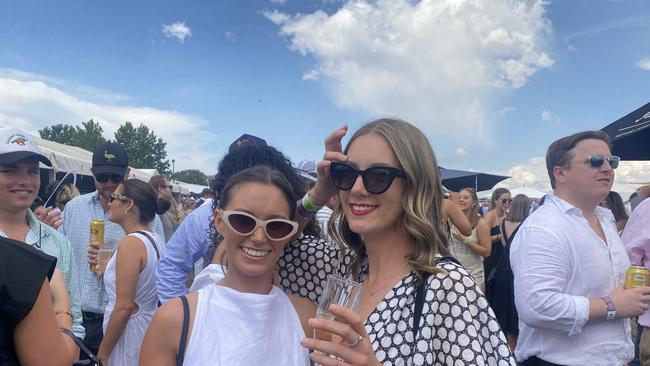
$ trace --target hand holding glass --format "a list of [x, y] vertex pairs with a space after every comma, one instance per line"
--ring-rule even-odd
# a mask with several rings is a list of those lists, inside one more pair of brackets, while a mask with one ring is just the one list
[[[317, 309], [316, 317], [320, 319], [327, 319], [331, 320], [335, 319], [334, 315], [329, 310], [330, 305], [335, 304], [343, 306], [351, 310], [356, 311], [361, 290], [361, 284], [335, 275], [329, 275], [327, 279], [326, 285], [321, 296]], [[317, 339], [338, 343], [341, 341], [340, 337], [324, 330], [314, 329], [314, 338]]]

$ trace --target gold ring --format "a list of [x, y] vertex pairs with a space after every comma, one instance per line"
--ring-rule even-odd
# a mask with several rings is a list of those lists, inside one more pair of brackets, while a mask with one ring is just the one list
[[359, 342], [364, 338], [361, 335], [357, 334], [357, 337], [354, 343], [349, 344], [349, 347], [352, 348], [359, 344]]

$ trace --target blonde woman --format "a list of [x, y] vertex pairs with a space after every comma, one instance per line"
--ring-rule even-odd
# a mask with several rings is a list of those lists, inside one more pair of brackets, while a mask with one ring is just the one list
[[[330, 233], [337, 239], [338, 247], [327, 246], [291, 245], [280, 262], [280, 277], [287, 290], [317, 301], [324, 278], [330, 273], [348, 275], [363, 284], [357, 312], [336, 305], [329, 308], [338, 320], [310, 319], [310, 325], [317, 329], [335, 334], [340, 342], [305, 338], [302, 345], [318, 352], [311, 353], [312, 360], [323, 365], [377, 365], [381, 364], [436, 365], [515, 364], [495, 317], [476, 283], [465, 269], [451, 259], [445, 245], [447, 237], [443, 230], [442, 213], [443, 198], [436, 160], [428, 140], [420, 130], [403, 120], [380, 119], [362, 126], [352, 137], [344, 151], [340, 142], [347, 131], [345, 126], [327, 137], [324, 159], [318, 165], [318, 183], [302, 201], [303, 208], [312, 210], [325, 203], [331, 195], [338, 194], [339, 202], [330, 220]], [[300, 278], [298, 285], [291, 278]]]
[[471, 235], [467, 236], [463, 235], [456, 227], [452, 226], [451, 231], [452, 236], [451, 247], [451, 251], [454, 256], [470, 273], [483, 291], [485, 278], [483, 264], [483, 257], [490, 255], [491, 249], [490, 233], [488, 225], [481, 217], [479, 213], [480, 209], [478, 198], [474, 190], [469, 188], [464, 188], [459, 193], [459, 205], [465, 215], [469, 221], [472, 229]]

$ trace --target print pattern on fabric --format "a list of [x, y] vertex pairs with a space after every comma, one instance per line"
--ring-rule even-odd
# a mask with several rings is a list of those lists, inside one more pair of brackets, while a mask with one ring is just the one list
[[[494, 314], [472, 277], [462, 266], [452, 262], [445, 262], [440, 265], [448, 274], [435, 273], [429, 276], [418, 336], [414, 337], [413, 330], [416, 274], [412, 272], [408, 274], [390, 290], [366, 320], [365, 327], [377, 359], [384, 365], [516, 365]], [[350, 257], [346, 256], [340, 266], [338, 259], [339, 249], [331, 243], [311, 237], [305, 237], [286, 248], [280, 260], [280, 282], [287, 292], [304, 297], [317, 302], [328, 274], [343, 274], [350, 262]], [[365, 265], [356, 280], [362, 281], [368, 271]]]

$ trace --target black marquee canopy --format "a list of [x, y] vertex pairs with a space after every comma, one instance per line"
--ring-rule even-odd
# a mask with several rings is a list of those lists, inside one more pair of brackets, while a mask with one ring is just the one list
[[650, 160], [650, 102], [603, 128], [602, 131], [607, 133], [612, 141], [612, 154], [621, 157], [622, 160]]

